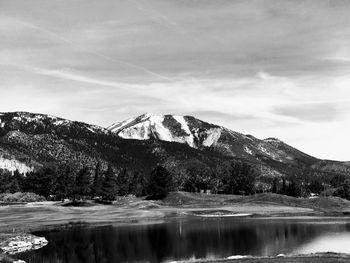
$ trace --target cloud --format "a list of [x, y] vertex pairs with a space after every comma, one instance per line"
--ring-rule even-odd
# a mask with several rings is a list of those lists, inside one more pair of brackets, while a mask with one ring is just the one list
[[205, 110], [201, 110], [203, 111], [198, 111], [190, 112], [187, 114], [194, 116], [198, 116], [199, 119], [202, 115], [204, 119], [222, 120], [221, 121], [225, 120], [228, 121], [247, 120], [255, 120], [258, 118], [252, 114], [239, 114], [223, 112], [213, 111]]
[[291, 105], [275, 107], [273, 111], [274, 113], [285, 116], [289, 116], [303, 121], [320, 122], [327, 122], [334, 121], [338, 115], [337, 104], [331, 103], [312, 103], [310, 104], [303, 104]]
[[39, 68], [31, 68], [30, 70], [34, 73], [41, 75], [50, 76], [67, 80], [69, 80], [81, 82], [89, 84], [96, 85], [111, 87], [118, 88], [125, 88], [125, 86], [120, 83], [117, 83], [112, 81], [108, 81], [97, 79], [82, 75], [70, 72], [71, 71], [65, 70], [51, 70]]
[[[335, 144], [342, 139], [347, 140], [350, 117], [349, 99], [350, 71], [350, 22], [348, 18], [350, 3], [346, 1], [311, 0], [305, 1], [284, 1], [254, 0], [250, 1], [206, 0], [197, 1], [117, 0], [94, 1], [30, 0], [23, 1], [2, 0], [0, 19], [0, 99], [1, 111], [22, 110], [44, 112], [72, 119], [95, 123], [104, 126], [146, 112], [163, 113], [190, 114], [244, 133], [249, 133], [259, 137], [278, 137], [316, 155], [342, 159], [350, 155], [338, 146], [331, 151], [323, 149], [317, 140], [324, 139]], [[326, 136], [333, 133], [337, 136]]]

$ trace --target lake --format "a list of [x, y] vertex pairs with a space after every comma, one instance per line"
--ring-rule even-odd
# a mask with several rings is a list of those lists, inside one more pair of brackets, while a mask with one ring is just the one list
[[333, 251], [337, 252], [350, 253], [350, 219], [332, 218], [312, 218], [258, 219], [220, 218], [202, 219], [194, 219], [178, 220], [155, 224], [119, 226], [75, 226], [64, 229], [37, 232], [33, 234], [45, 237], [49, 241], [48, 245], [38, 250], [17, 255], [17, 257], [24, 260], [28, 263], [69, 263], [99, 263], [122, 262], [161, 262], [199, 258], [223, 258], [235, 255], [269, 256], [281, 254], [295, 254]]

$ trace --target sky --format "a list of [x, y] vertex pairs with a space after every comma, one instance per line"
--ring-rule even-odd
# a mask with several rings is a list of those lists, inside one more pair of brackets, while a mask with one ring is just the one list
[[260, 138], [276, 137], [305, 152], [319, 158], [350, 161], [350, 1], [330, 0], [291, 1], [273, 0], [112, 0], [0, 0], [0, 111], [25, 111], [50, 114], [65, 118], [87, 122], [105, 127], [128, 118], [146, 113], [188, 115]]

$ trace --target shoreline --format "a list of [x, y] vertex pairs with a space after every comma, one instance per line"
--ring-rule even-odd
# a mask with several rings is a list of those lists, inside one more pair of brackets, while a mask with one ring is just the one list
[[331, 253], [326, 253], [305, 254], [297, 255], [286, 255], [266, 257], [265, 256], [261, 257], [259, 256], [255, 257], [249, 256], [233, 256], [228, 258], [216, 259], [204, 259], [181, 261], [176, 261], [176, 263], [344, 263], [350, 261], [350, 254], [335, 253]]
[[0, 232], [18, 231], [26, 233], [69, 224], [77, 224], [104, 225], [109, 224], [118, 225], [163, 222], [169, 220], [192, 218], [230, 218], [234, 219], [245, 218], [262, 218], [277, 219], [302, 217], [313, 218], [350, 218], [350, 201], [337, 198], [325, 197], [314, 199], [307, 199], [295, 198], [273, 194], [260, 194], [252, 196], [214, 195], [199, 194], [180, 192], [173, 192], [163, 201], [149, 201], [141, 198], [131, 197], [120, 198], [111, 205], [103, 205], [89, 202], [87, 206], [81, 207], [65, 206], [65, 203], [51, 201], [0, 206]]
[[[276, 196], [272, 194], [264, 194], [252, 196], [236, 196], [206, 195], [177, 192], [172, 194], [163, 201], [149, 201], [138, 198], [120, 198], [111, 205], [94, 204], [90, 202], [88, 206], [80, 207], [65, 206], [63, 202], [43, 202], [0, 206], [0, 239], [10, 232], [12, 236], [21, 235], [28, 235], [40, 231], [63, 229], [79, 226], [90, 227], [109, 225], [118, 226], [135, 224], [139, 225], [164, 223], [173, 220], [211, 220], [220, 218], [224, 220], [262, 220], [266, 219], [277, 220], [298, 220], [302, 219], [309, 220], [319, 219], [330, 220], [350, 220], [350, 202], [346, 200], [341, 200], [334, 198], [321, 198], [317, 200], [300, 199], [281, 196]], [[299, 262], [297, 261], [274, 261], [259, 257], [260, 261], [255, 258], [233, 259], [214, 259], [217, 261], [193, 261], [196, 262], [232, 262], [236, 263], [245, 262]], [[6, 255], [0, 254], [0, 262], [12, 262], [1, 260]], [[343, 262], [341, 261], [328, 261], [332, 262]], [[348, 263], [350, 259], [347, 254]]]

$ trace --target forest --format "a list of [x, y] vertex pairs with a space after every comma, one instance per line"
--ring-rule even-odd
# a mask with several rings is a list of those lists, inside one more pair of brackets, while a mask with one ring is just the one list
[[[212, 170], [197, 163], [187, 166], [185, 172], [174, 176], [168, 169], [161, 165], [156, 165], [149, 174], [135, 170], [125, 169], [116, 170], [110, 165], [104, 169], [99, 161], [95, 167], [83, 167], [79, 169], [68, 164], [58, 164], [46, 165], [37, 170], [24, 175], [16, 171], [12, 173], [4, 170], [0, 170], [0, 201], [12, 201], [8, 196], [15, 193], [25, 200], [29, 193], [35, 194], [39, 200], [63, 200], [68, 199], [74, 202], [81, 202], [87, 200], [93, 200], [104, 203], [109, 203], [119, 196], [133, 195], [139, 197], [143, 196], [152, 199], [162, 199], [171, 191], [203, 192], [201, 193], [248, 195], [263, 192], [269, 192], [298, 197], [304, 197], [323, 194], [339, 196], [343, 198], [350, 199], [350, 180], [341, 175], [334, 176], [328, 184], [315, 180], [307, 182], [293, 178], [288, 179], [275, 177], [265, 188], [261, 188], [260, 173], [249, 164], [239, 161], [225, 161]], [[21, 195], [17, 193], [27, 193], [27, 195]]]

